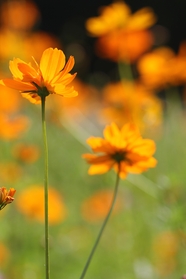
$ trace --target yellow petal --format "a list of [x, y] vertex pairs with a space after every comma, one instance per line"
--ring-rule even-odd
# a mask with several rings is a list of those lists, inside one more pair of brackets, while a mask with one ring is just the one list
[[140, 30], [148, 28], [153, 25], [156, 21], [156, 17], [152, 9], [148, 8], [143, 8], [141, 9], [132, 15], [131, 16], [126, 27], [129, 30]]
[[112, 166], [105, 164], [97, 164], [99, 165], [94, 165], [90, 166], [89, 170], [88, 171], [89, 174], [91, 175], [98, 174], [102, 174], [108, 172], [111, 168]]
[[57, 84], [54, 88], [53, 93], [61, 95], [65, 97], [70, 97], [79, 95], [78, 94], [78, 92], [74, 90], [74, 87], [66, 87], [62, 84]]
[[55, 49], [49, 48], [43, 52], [40, 63], [40, 67], [44, 80], [49, 82], [64, 68], [65, 62], [65, 57], [64, 53], [56, 48]]
[[22, 79], [22, 75], [23, 76], [21, 72], [18, 68], [18, 63], [25, 63], [25, 62], [18, 58], [14, 58], [12, 62], [11, 60], [9, 63], [9, 68], [14, 78], [18, 79]]

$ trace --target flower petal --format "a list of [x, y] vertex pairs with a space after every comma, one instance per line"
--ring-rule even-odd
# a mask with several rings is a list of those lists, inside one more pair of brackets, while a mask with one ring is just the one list
[[64, 68], [65, 62], [65, 57], [64, 53], [56, 48], [55, 49], [49, 48], [43, 52], [40, 63], [40, 67], [44, 80], [49, 82]]
[[29, 83], [25, 83], [21, 81], [17, 80], [7, 79], [2, 79], [4, 80], [0, 80], [0, 84], [1, 84], [10, 88], [20, 91], [32, 91], [37, 89], [34, 87], [35, 86]]

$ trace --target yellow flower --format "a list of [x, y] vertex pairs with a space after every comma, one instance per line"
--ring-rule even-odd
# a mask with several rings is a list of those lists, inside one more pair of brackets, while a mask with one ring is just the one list
[[13, 197], [16, 191], [14, 188], [10, 188], [9, 192], [5, 187], [1, 187], [0, 190], [0, 210], [2, 210], [7, 204], [12, 203], [14, 199]]
[[102, 7], [101, 11], [100, 16], [91, 18], [88, 19], [86, 23], [86, 27], [90, 34], [94, 36], [101, 36], [111, 32], [118, 29], [125, 29], [126, 31], [143, 30], [149, 27], [155, 23], [156, 19], [156, 18], [153, 12], [150, 8], [144, 8], [137, 11], [136, 13], [132, 14], [132, 13], [128, 5], [124, 2], [120, 1], [117, 1], [107, 6]]
[[73, 86], [68, 86], [77, 74], [69, 74], [74, 65], [74, 59], [71, 55], [68, 61], [65, 66], [65, 57], [64, 53], [56, 48], [47, 48], [43, 53], [40, 62], [40, 66], [32, 56], [34, 66], [30, 63], [26, 63], [19, 58], [15, 58], [9, 63], [9, 67], [11, 72], [13, 76], [13, 79], [4, 79], [0, 81], [0, 84], [17, 90], [21, 92], [23, 96], [29, 100], [34, 103], [40, 103], [41, 97], [45, 97], [51, 94], [58, 94], [65, 97], [74, 97], [78, 95]]
[[117, 172], [119, 171], [120, 178], [125, 178], [128, 173], [141, 173], [149, 168], [155, 167], [157, 162], [155, 158], [152, 157], [155, 151], [155, 144], [153, 140], [147, 139], [143, 139], [140, 134], [136, 126], [130, 123], [123, 126], [120, 130], [115, 123], [110, 124], [104, 130], [104, 138], [98, 137], [90, 137], [87, 142], [95, 153], [99, 153], [98, 155], [94, 154], [84, 154], [82, 157], [86, 159], [88, 163], [93, 165], [89, 169], [89, 174], [93, 175], [96, 174], [102, 174], [108, 172], [112, 167]]

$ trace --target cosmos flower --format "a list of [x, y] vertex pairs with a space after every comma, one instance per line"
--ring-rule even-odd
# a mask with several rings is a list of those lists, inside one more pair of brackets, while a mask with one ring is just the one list
[[1, 84], [10, 88], [15, 89], [21, 92], [23, 96], [33, 103], [40, 103], [41, 97], [45, 97], [51, 94], [58, 94], [65, 97], [74, 97], [78, 95], [77, 91], [75, 91], [73, 86], [69, 86], [73, 79], [75, 78], [76, 74], [69, 74], [74, 65], [74, 59], [71, 55], [68, 61], [65, 66], [65, 57], [64, 53], [60, 50], [56, 48], [47, 48], [43, 53], [40, 62], [40, 66], [32, 56], [33, 62], [33, 66], [31, 63], [27, 63], [18, 58], [14, 58], [9, 64], [10, 70], [13, 76], [13, 79], [4, 79], [0, 81], [0, 85]]
[[120, 130], [115, 123], [113, 123], [105, 128], [103, 133], [105, 138], [97, 137], [90, 137], [87, 142], [91, 147], [94, 152], [99, 154], [84, 154], [83, 157], [91, 165], [88, 172], [91, 175], [98, 174], [102, 174], [107, 172], [114, 167], [115, 172], [119, 172], [119, 176], [122, 178], [126, 177], [128, 173], [135, 173], [139, 174], [145, 171], [149, 168], [155, 167], [157, 162], [155, 158], [152, 157], [155, 151], [155, 144], [153, 140], [147, 139], [143, 139], [140, 134], [138, 128], [133, 124], [125, 124]]
[[13, 197], [16, 191], [14, 188], [10, 188], [9, 192], [5, 187], [1, 187], [0, 190], [0, 210], [2, 210], [7, 204], [12, 203], [14, 199]]

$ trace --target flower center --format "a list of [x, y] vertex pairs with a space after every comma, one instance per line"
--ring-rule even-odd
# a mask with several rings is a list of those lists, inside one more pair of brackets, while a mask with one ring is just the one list
[[117, 152], [111, 155], [112, 159], [119, 163], [122, 161], [126, 160], [126, 152]]

